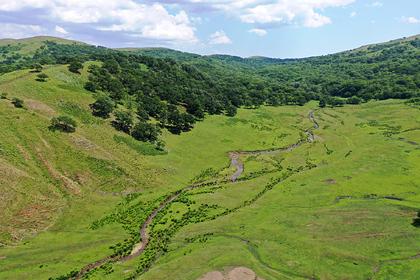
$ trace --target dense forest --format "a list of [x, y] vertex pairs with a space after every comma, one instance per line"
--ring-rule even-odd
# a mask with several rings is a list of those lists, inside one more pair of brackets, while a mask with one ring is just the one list
[[[190, 130], [196, 121], [202, 119], [205, 114], [223, 114], [234, 116], [238, 107], [257, 107], [263, 105], [276, 106], [290, 104], [302, 105], [311, 100], [319, 100], [320, 106], [341, 106], [345, 104], [357, 104], [373, 99], [387, 99], [391, 98], [408, 99], [420, 96], [420, 37], [416, 36], [381, 44], [369, 46], [354, 50], [331, 55], [301, 59], [275, 59], [260, 57], [243, 58], [223, 55], [203, 56], [165, 49], [126, 49], [116, 50], [82, 44], [60, 44], [49, 40], [32, 54], [20, 54], [21, 45], [0, 45], [0, 74], [26, 68], [41, 72], [44, 64], [68, 64], [71, 72], [78, 73], [86, 61], [98, 61], [89, 66], [89, 80], [84, 87], [93, 93], [96, 99], [91, 108], [94, 115], [104, 118], [111, 118], [115, 128], [130, 134], [138, 140], [153, 142], [161, 149], [163, 145], [158, 138], [162, 128], [175, 133]], [[38, 79], [45, 82], [49, 78], [40, 72]]]

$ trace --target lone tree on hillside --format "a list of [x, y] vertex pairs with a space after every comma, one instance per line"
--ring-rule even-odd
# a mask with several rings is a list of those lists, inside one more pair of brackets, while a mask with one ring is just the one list
[[15, 97], [15, 98], [12, 99], [12, 104], [17, 108], [23, 108], [24, 104], [24, 101], [21, 99]]
[[108, 118], [110, 114], [113, 110], [115, 106], [114, 102], [110, 97], [106, 96], [100, 96], [94, 103], [90, 105], [93, 115], [103, 118]]
[[82, 68], [83, 68], [83, 64], [81, 62], [77, 60], [72, 60], [74, 61], [71, 61], [68, 67], [69, 71], [77, 74], [80, 74], [79, 70]]
[[63, 116], [65, 115], [61, 116], [60, 116], [52, 118], [51, 121], [50, 129], [54, 130], [58, 130], [64, 132], [70, 133], [75, 132], [77, 125], [76, 121], [70, 117], [68, 116]]
[[48, 75], [44, 73], [41, 73], [37, 75], [36, 81], [42, 82], [46, 82], [48, 78]]

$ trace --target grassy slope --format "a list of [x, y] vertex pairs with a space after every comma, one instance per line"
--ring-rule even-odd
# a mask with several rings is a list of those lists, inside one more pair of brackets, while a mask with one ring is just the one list
[[34, 37], [20, 39], [0, 39], [0, 46], [4, 46], [8, 45], [15, 46], [19, 46], [20, 48], [16, 53], [23, 55], [33, 55], [37, 49], [44, 45], [46, 41], [50, 41], [55, 42], [61, 44], [86, 44], [81, 42], [70, 40], [62, 38], [47, 36], [38, 36]]
[[[273, 160], [282, 161], [282, 167], [298, 167], [309, 161], [316, 164], [317, 168], [294, 175], [273, 189], [255, 203], [216, 220], [187, 226], [177, 234], [170, 245], [169, 253], [160, 258], [142, 279], [194, 279], [211, 270], [240, 265], [248, 266], [266, 279], [283, 279], [314, 276], [324, 279], [367, 279], [375, 274], [374, 279], [418, 279], [420, 260], [408, 258], [420, 253], [420, 232], [410, 224], [419, 203], [419, 174], [420, 111], [397, 101], [385, 101], [334, 109], [324, 109], [315, 113], [321, 128], [314, 133], [318, 136], [315, 144], [308, 143], [290, 153], [246, 159], [245, 173], [267, 167], [271, 168]], [[105, 122], [89, 116], [88, 104], [94, 99], [80, 87], [87, 74], [80, 77], [69, 73], [64, 66], [53, 66], [44, 71], [52, 78], [46, 83], [34, 82], [35, 76], [24, 71], [12, 73], [0, 77], [0, 91], [25, 99], [27, 110], [13, 108], [8, 100], [0, 100], [1, 128], [0, 191], [4, 194], [0, 202], [1, 209], [9, 209], [0, 219], [1, 232], [11, 233], [1, 237], [1, 243], [8, 243], [50, 225], [49, 229], [12, 246], [0, 247], [0, 279], [42, 279], [59, 275], [110, 254], [109, 246], [125, 238], [125, 233], [116, 225], [108, 225], [96, 231], [87, 229], [92, 221], [112, 211], [124, 190], [143, 192], [142, 199], [147, 200], [181, 187], [203, 170], [210, 167], [217, 169], [227, 166], [227, 152], [233, 150], [252, 150], [283, 146], [296, 141], [302, 129], [312, 126], [306, 117], [314, 102], [302, 107], [263, 108], [256, 110], [241, 110], [235, 118], [212, 116], [199, 123], [193, 131], [179, 136], [165, 134], [169, 155], [143, 156], [123, 144], [116, 143], [113, 138], [117, 133]], [[281, 175], [280, 170], [249, 181], [226, 185], [212, 194], [198, 194], [193, 197], [199, 203], [214, 203], [224, 207], [235, 207], [256, 194], [271, 178]], [[80, 126], [74, 136], [48, 131], [49, 118], [59, 113], [68, 113], [77, 118]], [[135, 268], [136, 260], [114, 266], [115, 272], [107, 276], [100, 273], [93, 278], [119, 279]], [[186, 243], [184, 238], [210, 232], [214, 235], [205, 242]], [[76, 183], [70, 189], [57, 175], [62, 174]], [[399, 197], [403, 201], [384, 199], [385, 196]], [[172, 209], [182, 211], [181, 206], [174, 204]], [[388, 137], [387, 131], [399, 132]]]

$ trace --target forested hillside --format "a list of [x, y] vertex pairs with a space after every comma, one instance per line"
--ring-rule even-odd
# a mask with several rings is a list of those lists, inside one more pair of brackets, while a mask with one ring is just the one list
[[[25, 48], [25, 41], [14, 43], [6, 40], [0, 48], [3, 59], [1, 70], [2, 73], [24, 68], [32, 68], [36, 71], [41, 72], [43, 65], [58, 64], [69, 64], [69, 70], [77, 74], [86, 61], [98, 61], [89, 67], [90, 77], [84, 88], [94, 93], [96, 100], [91, 106], [94, 115], [104, 118], [115, 117], [114, 126], [140, 140], [155, 143], [159, 149], [164, 145], [159, 140], [160, 131], [165, 128], [174, 133], [190, 130], [196, 121], [202, 119], [205, 114], [223, 114], [234, 116], [238, 107], [257, 107], [263, 105], [303, 105], [311, 100], [320, 100], [320, 106], [341, 106], [345, 104], [357, 104], [374, 99], [380, 100], [392, 98], [407, 99], [420, 96], [420, 36], [408, 38], [364, 47], [354, 50], [331, 55], [301, 59], [273, 59], [261, 57], [242, 58], [224, 55], [201, 56], [167, 49], [142, 49], [116, 50], [82, 44], [77, 42], [57, 40], [49, 38], [38, 38], [36, 48], [31, 43], [32, 49]], [[47, 77], [40, 73], [38, 81], [47, 81]]]

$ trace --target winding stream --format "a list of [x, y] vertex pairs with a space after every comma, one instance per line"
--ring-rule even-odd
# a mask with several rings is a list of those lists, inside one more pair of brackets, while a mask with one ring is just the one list
[[[204, 183], [201, 184], [191, 185], [181, 189], [170, 195], [150, 214], [142, 225], [139, 231], [142, 241], [135, 245], [130, 255], [124, 256], [109, 256], [95, 262], [89, 264], [82, 268], [74, 279], [80, 279], [89, 272], [110, 261], [114, 262], [118, 261], [122, 262], [130, 260], [141, 255], [146, 248], [150, 240], [150, 237], [147, 230], [152, 223], [159, 212], [165, 208], [175, 200], [183, 193], [190, 190], [207, 185]], [[252, 155], [273, 154], [281, 152], [289, 152], [300, 146], [306, 142], [313, 142], [315, 138], [312, 130], [320, 128], [315, 118], [313, 109], [308, 113], [308, 117], [313, 124], [313, 127], [305, 130], [305, 134], [307, 135], [307, 140], [301, 139], [297, 142], [286, 147], [273, 149], [253, 151], [234, 151], [227, 153], [231, 161], [231, 166], [236, 167], [236, 171], [231, 176], [231, 181], [234, 182], [240, 177], [244, 170], [244, 163], [239, 159], [243, 155]]]

